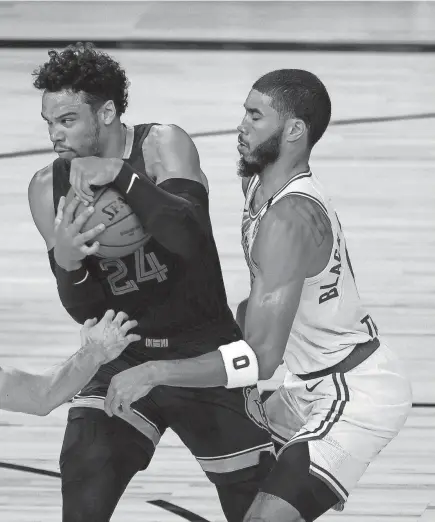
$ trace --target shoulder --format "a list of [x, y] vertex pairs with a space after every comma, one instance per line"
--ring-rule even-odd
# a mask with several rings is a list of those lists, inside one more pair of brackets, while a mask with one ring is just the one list
[[199, 155], [196, 147], [191, 137], [181, 128], [173, 124], [159, 124], [152, 127], [144, 141], [142, 149], [144, 156], [146, 167], [151, 177], [155, 179], [156, 183], [160, 183], [171, 178], [182, 178], [189, 179], [200, 182], [208, 189], [207, 179], [201, 169]]
[[53, 163], [36, 172], [30, 181], [28, 189], [29, 201], [37, 200], [39, 201], [41, 197], [47, 196], [52, 197], [53, 181]]
[[160, 124], [152, 126], [146, 139], [150, 144], [154, 145], [158, 145], [162, 146], [167, 145], [173, 146], [181, 143], [185, 145], [193, 142], [189, 135], [180, 127], [174, 124]]
[[299, 232], [304, 236], [316, 238], [320, 235], [324, 235], [331, 230], [331, 224], [328, 216], [325, 210], [323, 210], [320, 204], [307, 197], [293, 194], [289, 194], [270, 207], [264, 219], [266, 226], [276, 228], [283, 232]]
[[260, 257], [270, 252], [274, 255], [288, 256], [294, 259], [299, 255], [307, 260], [318, 254], [318, 249], [323, 243], [327, 236], [331, 234], [331, 226], [328, 216], [317, 203], [305, 197], [292, 194], [281, 199], [270, 207], [261, 221], [261, 225], [258, 234], [258, 240], [259, 246], [257, 251]]
[[55, 215], [53, 201], [53, 168], [52, 164], [35, 173], [29, 184], [28, 193], [29, 204], [31, 213], [36, 226], [46, 243], [49, 250], [54, 245], [53, 230], [53, 226]]

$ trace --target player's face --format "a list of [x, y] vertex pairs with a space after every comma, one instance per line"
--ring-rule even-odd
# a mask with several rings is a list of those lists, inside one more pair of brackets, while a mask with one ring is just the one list
[[238, 128], [239, 134], [238, 142], [239, 140], [238, 150], [241, 156], [238, 167], [238, 172], [241, 177], [250, 177], [263, 171], [266, 166], [275, 162], [279, 157], [284, 129], [284, 123], [280, 118], [278, 112], [270, 106], [271, 98], [255, 90], [252, 89], [244, 105], [246, 112], [241, 124]]
[[67, 91], [61, 91], [59, 92], [45, 92], [43, 96], [41, 115], [48, 125], [49, 135], [54, 147], [55, 152], [62, 158], [71, 160], [76, 157], [98, 156], [100, 152], [99, 139], [99, 126], [97, 116], [92, 110], [90, 105], [83, 102], [81, 93], [74, 93]]

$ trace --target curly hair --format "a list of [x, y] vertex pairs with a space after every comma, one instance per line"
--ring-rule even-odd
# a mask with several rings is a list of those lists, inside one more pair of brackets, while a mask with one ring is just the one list
[[31, 74], [36, 77], [33, 84], [37, 89], [52, 92], [67, 90], [84, 93], [85, 101], [95, 110], [106, 101], [113, 100], [118, 116], [124, 113], [128, 104], [128, 89], [129, 83], [125, 72], [117, 62], [107, 54], [97, 50], [93, 44], [80, 42], [59, 52], [51, 49], [48, 53], [50, 59]]

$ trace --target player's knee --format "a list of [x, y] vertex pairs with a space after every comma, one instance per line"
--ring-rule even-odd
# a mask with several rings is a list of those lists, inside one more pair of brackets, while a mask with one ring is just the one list
[[284, 500], [268, 493], [260, 492], [256, 497], [253, 503], [243, 519], [243, 522], [305, 522], [305, 520], [296, 508]]
[[274, 455], [267, 452], [263, 452], [258, 465], [225, 474], [220, 474], [210, 479], [215, 483], [222, 508], [226, 517], [228, 522], [241, 522], [246, 513], [253, 502], [259, 490], [262, 483], [267, 476], [276, 461]]

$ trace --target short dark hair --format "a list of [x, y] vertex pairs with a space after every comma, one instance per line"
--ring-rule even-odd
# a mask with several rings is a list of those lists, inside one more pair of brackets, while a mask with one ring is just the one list
[[64, 90], [69, 90], [73, 92], [83, 92], [85, 96], [85, 101], [95, 110], [108, 100], [113, 100], [118, 116], [124, 113], [128, 104], [128, 89], [129, 83], [125, 73], [118, 62], [108, 55], [98, 50], [90, 43], [78, 43], [58, 52], [52, 49], [48, 53], [50, 59], [32, 73], [35, 78], [33, 85], [38, 89], [53, 92]]
[[255, 82], [252, 88], [266, 95], [270, 96], [272, 100], [271, 105], [281, 116], [293, 116], [301, 119], [307, 124], [310, 147], [314, 146], [324, 133], [329, 123], [331, 115], [331, 102], [326, 88], [317, 76], [305, 70], [293, 69], [282, 69], [267, 73]]

